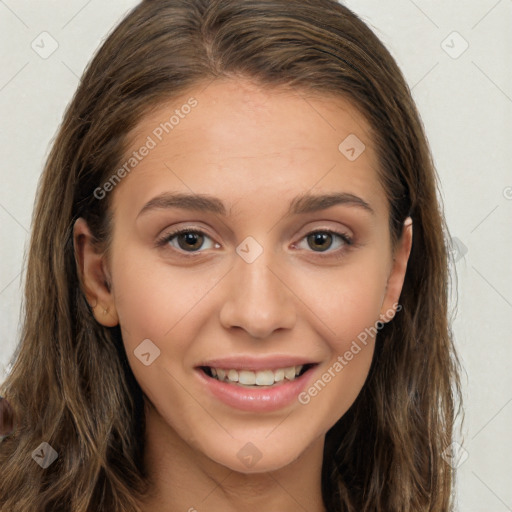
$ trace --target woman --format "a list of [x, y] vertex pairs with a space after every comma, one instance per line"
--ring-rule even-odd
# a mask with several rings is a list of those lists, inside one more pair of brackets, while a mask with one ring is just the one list
[[38, 194], [26, 277], [26, 311], [19, 353], [1, 392], [16, 413], [17, 429], [1, 443], [0, 511], [260, 510], [357, 511], [451, 511], [452, 469], [441, 456], [451, 443], [459, 391], [458, 363], [447, 319], [447, 267], [446, 230], [436, 194], [436, 177], [421, 122], [402, 74], [381, 42], [350, 10], [333, 1], [146, 0], [136, 7], [107, 39], [87, 69], [65, 117], [44, 170]]

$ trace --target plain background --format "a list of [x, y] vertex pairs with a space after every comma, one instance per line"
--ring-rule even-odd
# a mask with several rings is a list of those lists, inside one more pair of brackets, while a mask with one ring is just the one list
[[[459, 296], [453, 326], [457, 346], [465, 371], [463, 377], [466, 417], [464, 425], [457, 488], [458, 510], [466, 512], [512, 512], [512, 373], [508, 365], [512, 360], [512, 265], [512, 0], [482, 0], [466, 2], [422, 0], [352, 0], [344, 3], [361, 16], [385, 43], [403, 71], [422, 116], [440, 178], [442, 199], [453, 242]], [[24, 261], [37, 182], [65, 108], [74, 93], [84, 67], [107, 34], [137, 2], [126, 0], [67, 0], [0, 0], [0, 184], [0, 380], [7, 374], [9, 361], [17, 342]]]

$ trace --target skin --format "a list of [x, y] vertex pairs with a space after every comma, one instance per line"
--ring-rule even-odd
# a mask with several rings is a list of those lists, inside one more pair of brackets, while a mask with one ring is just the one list
[[[188, 510], [229, 511], [296, 510], [298, 505], [311, 512], [324, 511], [321, 494], [321, 470], [325, 434], [355, 401], [367, 377], [374, 350], [373, 337], [320, 392], [305, 405], [296, 401], [281, 410], [264, 413], [243, 412], [228, 406], [206, 393], [193, 368], [204, 359], [232, 355], [301, 355], [319, 363], [310, 382], [316, 381], [348, 350], [358, 335], [394, 310], [401, 291], [412, 240], [412, 227], [408, 221], [398, 245], [392, 248], [388, 225], [389, 207], [377, 174], [378, 164], [367, 123], [357, 109], [341, 97], [315, 96], [283, 89], [264, 88], [243, 78], [230, 78], [195, 87], [186, 94], [148, 113], [134, 132], [132, 151], [142, 146], [152, 131], [193, 95], [199, 103], [112, 191], [113, 239], [108, 255], [97, 253], [92, 246], [90, 233], [84, 219], [76, 221], [74, 233], [83, 285], [97, 321], [106, 326], [120, 325], [130, 365], [146, 396], [146, 463], [152, 482], [152, 495], [140, 506], [145, 510], [183, 511]], [[165, 191], [216, 195], [225, 204], [227, 216], [173, 208], [157, 208], [138, 215], [145, 203]], [[373, 214], [354, 204], [338, 204], [318, 212], [287, 215], [290, 200], [306, 192], [313, 194], [344, 192], [360, 197], [370, 205]], [[177, 226], [203, 230], [207, 236], [198, 240], [194, 257], [186, 258], [186, 243], [178, 237], [158, 248], [154, 242]], [[367, 149], [353, 162], [337, 149], [349, 134], [356, 134]], [[149, 339], [161, 350], [160, 356], [146, 367], [133, 353], [144, 339]], [[250, 235], [264, 251], [249, 264], [235, 250]], [[319, 245], [307, 234], [328, 229], [351, 235], [354, 244], [348, 245], [336, 236]], [[250, 441], [262, 457], [250, 468], [236, 455]]]

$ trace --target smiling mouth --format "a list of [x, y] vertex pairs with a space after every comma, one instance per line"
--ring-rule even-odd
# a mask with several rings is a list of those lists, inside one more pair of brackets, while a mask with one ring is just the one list
[[249, 388], [275, 387], [293, 381], [303, 375], [317, 364], [306, 364], [271, 370], [269, 369], [260, 371], [240, 370], [225, 368], [215, 368], [207, 366], [200, 366], [201, 370], [209, 377], [225, 383], [236, 385]]

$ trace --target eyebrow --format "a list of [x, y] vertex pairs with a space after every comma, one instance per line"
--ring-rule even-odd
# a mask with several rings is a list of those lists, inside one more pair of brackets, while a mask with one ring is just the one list
[[[164, 193], [155, 197], [145, 204], [137, 216], [138, 217], [152, 210], [161, 209], [178, 208], [193, 211], [218, 214], [226, 217], [227, 213], [226, 208], [221, 200], [213, 196], [206, 194], [168, 193]], [[294, 215], [312, 213], [326, 209], [336, 205], [343, 205], [353, 207], [357, 207], [374, 215], [376, 213], [367, 202], [358, 196], [348, 193], [335, 193], [315, 195], [306, 193], [294, 198], [290, 203], [287, 213], [287, 215]]]

